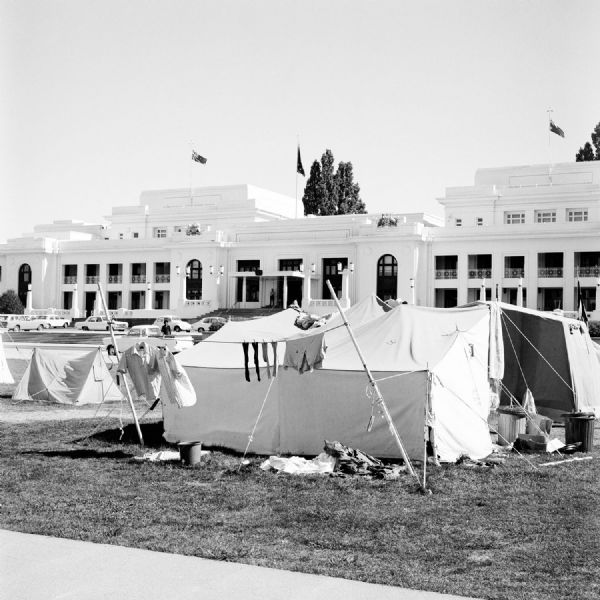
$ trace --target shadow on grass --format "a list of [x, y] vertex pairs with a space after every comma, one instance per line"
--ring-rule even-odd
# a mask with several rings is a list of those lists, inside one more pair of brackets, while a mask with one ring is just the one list
[[119, 450], [117, 451], [106, 451], [90, 449], [77, 449], [75, 450], [36, 451], [27, 451], [20, 453], [26, 455], [41, 455], [49, 457], [64, 457], [74, 459], [88, 459], [92, 458], [97, 459], [115, 459], [132, 458], [133, 455]]
[[[94, 440], [112, 444], [139, 444], [138, 434], [134, 423], [126, 425], [123, 429], [115, 428], [97, 432], [90, 436], [73, 440], [74, 443], [80, 443], [86, 441]], [[165, 441], [162, 436], [164, 431], [163, 421], [139, 424], [144, 442], [144, 446], [150, 448], [159, 448], [172, 445]]]

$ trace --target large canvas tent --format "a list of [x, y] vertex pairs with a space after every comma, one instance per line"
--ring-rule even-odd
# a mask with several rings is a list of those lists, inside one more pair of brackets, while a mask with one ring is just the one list
[[[319, 454], [325, 439], [336, 440], [380, 457], [399, 457], [399, 451], [386, 423], [368, 396], [370, 387], [361, 362], [341, 319], [331, 319], [323, 329], [302, 333], [285, 327], [269, 329], [269, 322], [279, 321], [289, 324], [287, 310], [275, 316], [239, 324], [235, 333], [226, 326], [212, 338], [181, 353], [179, 357], [197, 391], [198, 401], [195, 406], [181, 409], [164, 406], [165, 438], [174, 443], [197, 441], [243, 451], [247, 448], [258, 453]], [[369, 307], [362, 303], [345, 314], [382, 393], [409, 457], [422, 459], [426, 425], [432, 428], [438, 455], [445, 460], [454, 460], [463, 454], [480, 459], [493, 451], [486, 421], [489, 411], [488, 359], [490, 347], [490, 308], [484, 305], [452, 309], [434, 309], [403, 305], [385, 313], [373, 298], [367, 300]], [[275, 378], [268, 379], [265, 361], [260, 361], [261, 381], [253, 372], [251, 382], [245, 381], [241, 342], [278, 342], [278, 358], [280, 363], [286, 343], [309, 342], [311, 337], [324, 335], [326, 354], [321, 368], [311, 373], [299, 374], [296, 370], [280, 368]], [[371, 432], [366, 429], [373, 412], [375, 418]]]
[[30, 362], [20, 382], [13, 393], [13, 400], [34, 400], [76, 405], [99, 403], [122, 400], [123, 396], [114, 381], [103, 359], [99, 348], [86, 352], [79, 350], [55, 350], [35, 348]]
[[10, 371], [4, 350], [3, 342], [0, 335], [0, 384], [14, 384], [14, 380]]
[[600, 363], [595, 345], [590, 337], [586, 326], [583, 322], [552, 313], [545, 313], [502, 303], [499, 303], [502, 327], [504, 373], [501, 388], [501, 404], [508, 404], [513, 400], [521, 401], [527, 389], [532, 392], [537, 412], [558, 421], [563, 420], [564, 413], [575, 411], [592, 412], [600, 416]]

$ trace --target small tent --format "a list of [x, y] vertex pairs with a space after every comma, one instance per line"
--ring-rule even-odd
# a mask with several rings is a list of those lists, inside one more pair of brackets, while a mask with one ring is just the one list
[[[165, 439], [174, 443], [197, 441], [244, 451], [248, 445], [251, 451], [261, 453], [319, 454], [325, 439], [334, 439], [379, 457], [399, 457], [399, 451], [385, 421], [369, 396], [369, 381], [342, 320], [332, 318], [323, 328], [301, 332], [285, 328], [268, 330], [266, 319], [288, 319], [284, 311], [278, 315], [240, 324], [235, 333], [226, 326], [215, 336], [181, 353], [179, 357], [197, 392], [198, 401], [195, 406], [181, 409], [164, 406]], [[462, 454], [481, 459], [492, 451], [487, 422], [490, 405], [488, 378], [488, 358], [490, 346], [490, 309], [484, 305], [453, 309], [435, 309], [402, 305], [386, 313], [372, 298], [371, 308], [357, 305], [345, 313], [367, 362], [379, 386], [410, 458], [422, 458], [426, 427], [430, 426], [438, 455], [445, 460], [455, 460]], [[257, 374], [251, 360], [249, 383], [245, 378], [242, 343], [267, 344], [269, 362], [273, 364], [272, 342], [277, 342], [277, 360], [280, 365], [287, 344], [310, 344], [316, 336], [323, 336], [326, 352], [321, 368], [304, 374], [280, 366], [276, 377], [269, 377], [263, 355], [259, 352]], [[371, 431], [366, 430], [372, 414], [375, 418]]]
[[20, 382], [14, 391], [13, 400], [34, 400], [76, 405], [98, 403], [123, 400], [123, 396], [114, 381], [103, 359], [100, 347], [84, 353], [80, 350], [54, 350], [34, 348], [31, 360]]
[[542, 312], [501, 303], [499, 303], [502, 329], [504, 371], [501, 387], [501, 404], [508, 404], [516, 399], [520, 403], [528, 389], [532, 392], [537, 411], [541, 414], [557, 421], [563, 420], [564, 413], [575, 411], [593, 412], [600, 417], [600, 364], [595, 346], [584, 322], [551, 313]]
[[10, 371], [4, 350], [3, 343], [0, 335], [0, 384], [14, 384], [14, 380]]

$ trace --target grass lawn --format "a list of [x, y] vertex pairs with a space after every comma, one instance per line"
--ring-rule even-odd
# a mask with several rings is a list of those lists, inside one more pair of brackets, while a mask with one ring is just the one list
[[[239, 471], [240, 457], [215, 450], [196, 467], [134, 461], [132, 457], [140, 454], [133, 428], [127, 426], [123, 440], [110, 421], [86, 442], [74, 442], [94, 431], [98, 419], [0, 424], [1, 528], [334, 576], [376, 583], [485, 598], [506, 599], [598, 599], [600, 595], [600, 448], [597, 430], [594, 459], [539, 470], [514, 454], [503, 465], [490, 468], [456, 465], [428, 469], [431, 497], [418, 493], [408, 474], [393, 482], [321, 476], [287, 476], [260, 471], [261, 457], [254, 457]], [[162, 422], [144, 424], [144, 436], [149, 447], [161, 447]], [[535, 465], [552, 459], [546, 455], [528, 455]]]

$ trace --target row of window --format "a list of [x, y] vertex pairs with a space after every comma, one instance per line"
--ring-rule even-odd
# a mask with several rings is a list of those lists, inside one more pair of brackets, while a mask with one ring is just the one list
[[[539, 277], [563, 277], [564, 255], [560, 252], [553, 252], [549, 253], [537, 253], [537, 271]], [[600, 277], [600, 252], [581, 252], [574, 255], [574, 275], [580, 277]], [[468, 277], [473, 278], [490, 278], [492, 270], [492, 254], [480, 254], [476, 255], [468, 255], [467, 259]], [[440, 255], [435, 257], [435, 279], [456, 279], [458, 272], [458, 255]], [[505, 256], [504, 261], [504, 277], [511, 278], [525, 277], [525, 256]]]
[[[536, 210], [534, 213], [534, 219], [535, 223], [553, 223], [557, 221], [557, 212], [554, 208], [549, 210]], [[588, 209], [578, 208], [573, 209], [567, 209], [565, 217], [567, 222], [581, 222], [588, 221]], [[504, 224], [510, 225], [517, 224], [526, 224], [526, 212], [504, 212]], [[483, 217], [475, 217], [475, 224], [481, 227], [484, 223]], [[455, 224], [458, 228], [463, 225], [463, 218], [455, 218]]]

